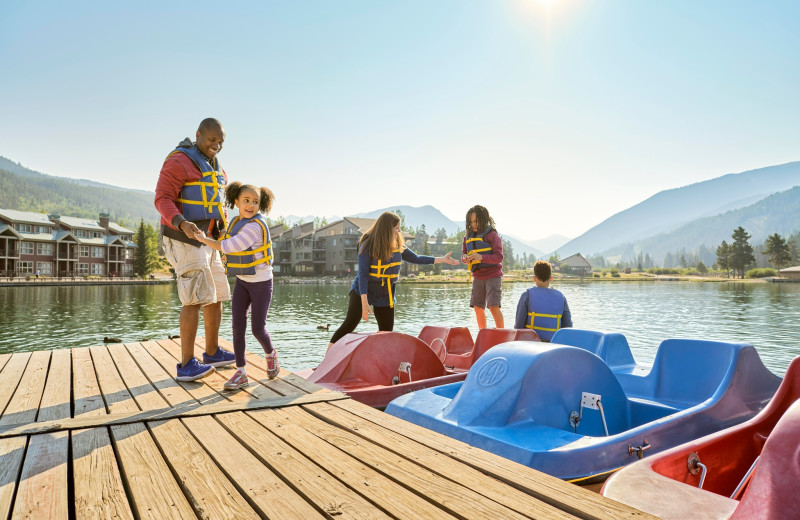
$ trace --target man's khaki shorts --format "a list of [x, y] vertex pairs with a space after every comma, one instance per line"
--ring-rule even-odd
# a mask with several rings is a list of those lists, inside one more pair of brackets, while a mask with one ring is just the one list
[[226, 274], [219, 255], [217, 251], [205, 245], [197, 247], [166, 237], [162, 237], [162, 243], [166, 258], [176, 272], [179, 297], [183, 306], [196, 305], [206, 305], [231, 300], [230, 288]]

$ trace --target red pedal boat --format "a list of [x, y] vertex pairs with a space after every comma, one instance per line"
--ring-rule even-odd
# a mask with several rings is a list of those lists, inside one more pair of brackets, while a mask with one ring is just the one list
[[536, 333], [530, 330], [500, 329], [481, 329], [474, 342], [467, 327], [425, 326], [417, 337], [397, 332], [361, 334], [348, 334], [331, 347], [317, 369], [307, 369], [296, 372], [299, 376], [329, 389], [345, 393], [360, 402], [382, 410], [395, 398], [408, 392], [463, 380], [472, 364], [493, 346], [510, 341], [540, 341]]
[[800, 518], [800, 495], [797, 491], [800, 480], [800, 356], [792, 361], [778, 390], [765, 408], [751, 420], [641, 460], [619, 471], [608, 480], [601, 491], [603, 495], [656, 515], [665, 520], [694, 518], [711, 519], [751, 519], [768, 520]]

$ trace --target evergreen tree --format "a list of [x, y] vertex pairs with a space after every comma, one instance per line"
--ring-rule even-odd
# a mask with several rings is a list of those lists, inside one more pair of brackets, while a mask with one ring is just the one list
[[137, 276], [144, 277], [148, 275], [158, 267], [159, 263], [157, 240], [158, 240], [158, 235], [152, 225], [144, 222], [142, 218], [136, 234], [136, 250], [134, 264], [134, 272]]
[[[425, 235], [425, 241], [423, 245], [422, 251], [422, 255], [429, 256], [431, 254], [429, 245], [427, 239], [427, 235]], [[420, 266], [421, 271], [425, 273], [430, 273], [433, 269], [433, 265], [428, 264]]]
[[726, 271], [726, 277], [729, 277], [729, 273], [731, 266], [731, 247], [725, 240], [718, 246], [716, 251], [717, 259], [717, 264], [720, 269]]
[[696, 270], [701, 274], [705, 274], [709, 271], [708, 270], [705, 264], [701, 261], [699, 261], [696, 266]]
[[767, 238], [766, 244], [766, 250], [761, 253], [768, 255], [770, 263], [778, 269], [780, 269], [790, 264], [792, 260], [791, 251], [790, 247], [786, 240], [777, 233], [775, 233]]
[[512, 270], [515, 266], [513, 246], [512, 246], [511, 242], [506, 239], [502, 239], [503, 253], [503, 259], [502, 263], [504, 270]]
[[753, 254], [753, 248], [749, 243], [750, 235], [740, 226], [734, 230], [732, 236], [733, 242], [731, 245], [730, 266], [738, 272], [743, 280], [746, 268], [755, 262], [755, 258]]

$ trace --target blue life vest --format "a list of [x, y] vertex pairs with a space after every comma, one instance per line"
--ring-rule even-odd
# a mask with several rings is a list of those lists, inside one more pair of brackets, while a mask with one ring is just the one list
[[[485, 237], [494, 229], [490, 226], [487, 226], [486, 230], [481, 234], [474, 233], [470, 230], [467, 230], [464, 238], [465, 244], [465, 248], [468, 254], [475, 252], [482, 254], [490, 254], [493, 252], [490, 243], [485, 240]], [[490, 263], [473, 261], [468, 264], [468, 269], [472, 272], [481, 268], [497, 266], [498, 264], [494, 263]]]
[[[223, 261], [228, 275], [251, 275], [256, 273], [255, 266], [264, 263], [273, 264], [273, 253], [271, 240], [268, 223], [263, 215], [258, 213], [251, 218], [242, 218], [238, 215], [230, 224], [224, 238], [230, 238], [238, 233], [244, 226], [250, 222], [256, 222], [262, 227], [263, 237], [263, 244], [259, 247], [255, 248], [251, 247], [244, 251], [227, 253], [223, 255]], [[265, 256], [256, 260], [255, 253], [261, 253]]]
[[379, 279], [381, 283], [381, 287], [387, 286], [390, 307], [393, 307], [394, 302], [393, 287], [398, 278], [402, 261], [402, 249], [395, 249], [390, 260], [385, 263], [379, 259], [371, 258], [369, 275], [371, 285], [374, 277], [376, 285]]
[[222, 221], [224, 228], [225, 222], [225, 212], [223, 208], [224, 194], [226, 180], [219, 161], [216, 157], [212, 160], [212, 165], [194, 145], [189, 147], [179, 145], [170, 155], [177, 153], [183, 153], [189, 157], [201, 173], [201, 178], [197, 181], [184, 183], [178, 202], [182, 202], [182, 214], [186, 220], [195, 221], [213, 219]]
[[564, 311], [565, 301], [565, 297], [560, 291], [553, 289], [541, 287], [534, 287], [527, 290], [528, 306], [528, 318], [526, 324], [526, 328], [535, 330], [541, 339], [545, 341], [550, 341], [554, 334], [561, 326], [561, 319]]

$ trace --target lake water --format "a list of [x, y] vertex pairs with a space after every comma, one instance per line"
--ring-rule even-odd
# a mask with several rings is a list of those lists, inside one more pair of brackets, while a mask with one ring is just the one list
[[[662, 282], [622, 282], [566, 283], [555, 285], [567, 296], [575, 327], [625, 333], [637, 362], [652, 362], [659, 343], [666, 338], [694, 338], [749, 342], [756, 347], [765, 364], [778, 375], [783, 375], [790, 361], [800, 354], [800, 284], [699, 283], [666, 281]], [[50, 287], [0, 287], [0, 353], [100, 345], [106, 335], [126, 342], [165, 338], [178, 333], [179, 300], [174, 285], [138, 286], [114, 286]], [[282, 365], [291, 370], [317, 365], [324, 355], [329, 339], [344, 317], [349, 286], [328, 284], [288, 285], [275, 285], [274, 298], [267, 325], [280, 354]], [[406, 284], [399, 287], [395, 331], [416, 335], [425, 324], [467, 325], [475, 336], [477, 332], [474, 315], [468, 304], [470, 288], [466, 285], [438, 284]], [[515, 283], [503, 285], [503, 306], [507, 327], [512, 327], [517, 300], [529, 284]], [[230, 311], [226, 304], [220, 335], [231, 340]], [[360, 325], [358, 332], [376, 331], [378, 327], [373, 322]], [[264, 354], [255, 340], [248, 338], [248, 350]], [[317, 326], [331, 324], [331, 331], [318, 331]]]

